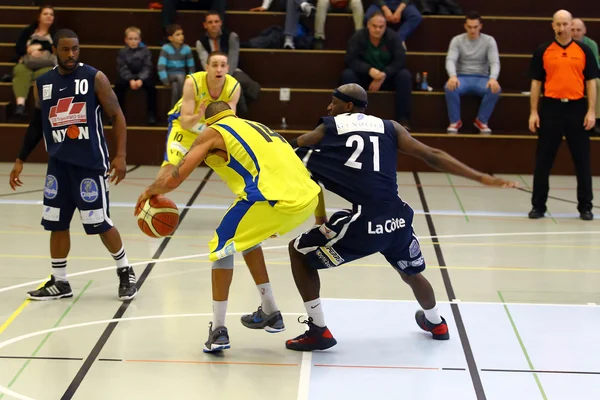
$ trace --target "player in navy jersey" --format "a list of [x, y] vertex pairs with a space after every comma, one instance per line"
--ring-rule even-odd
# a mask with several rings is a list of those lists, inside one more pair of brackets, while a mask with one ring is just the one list
[[[49, 157], [44, 192], [42, 224], [46, 230], [51, 231], [50, 250], [52, 261], [52, 274], [50, 279], [42, 288], [28, 292], [29, 298], [36, 300], [57, 299], [74, 296], [66, 275], [67, 258], [70, 248], [70, 225], [75, 209], [79, 209], [81, 222], [87, 234], [98, 234], [116, 262], [119, 281], [118, 296], [120, 300], [131, 300], [137, 293], [135, 274], [127, 259], [120, 235], [110, 218], [108, 191], [109, 181], [118, 184], [126, 175], [126, 122], [116, 97], [105, 74], [89, 66], [79, 62], [79, 40], [76, 34], [69, 30], [61, 30], [55, 34], [53, 51], [58, 61], [57, 67], [37, 78], [34, 87], [35, 109], [33, 118], [27, 130], [22, 148], [10, 174], [10, 185], [13, 190], [22, 185], [20, 178], [24, 162], [43, 137]], [[117, 140], [117, 154], [111, 163], [102, 125], [103, 110], [113, 119], [113, 131]]]
[[398, 150], [421, 159], [434, 168], [478, 181], [486, 185], [501, 187], [515, 187], [516, 183], [482, 173], [469, 167], [440, 150], [429, 147], [415, 140], [399, 123], [364, 114], [367, 104], [367, 93], [357, 84], [347, 84], [336, 89], [328, 109], [329, 116], [322, 118], [316, 129], [291, 141], [315, 180], [329, 190], [352, 203], [352, 209], [335, 213], [328, 222], [301, 235], [288, 244], [294, 281], [303, 299], [309, 319], [305, 322], [309, 328], [305, 333], [286, 342], [286, 348], [301, 351], [324, 350], [338, 343], [326, 326], [320, 298], [320, 282], [318, 269], [335, 267], [380, 252], [411, 288], [422, 309], [417, 312], [415, 318], [420, 328], [433, 334], [434, 339], [449, 340], [448, 326], [437, 310], [435, 296], [431, 285], [421, 273], [426, 267], [418, 240], [412, 228], [414, 210], [399, 197], [396, 171]]

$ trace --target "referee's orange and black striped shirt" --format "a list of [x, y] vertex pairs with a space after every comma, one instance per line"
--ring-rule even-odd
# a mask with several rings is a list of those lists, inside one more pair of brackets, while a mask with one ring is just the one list
[[598, 66], [593, 53], [589, 47], [581, 42], [573, 40], [566, 46], [561, 45], [555, 39], [540, 46], [533, 54], [530, 73], [531, 79], [543, 82], [543, 92], [545, 97], [560, 99], [578, 100], [584, 97], [586, 81], [598, 78]]

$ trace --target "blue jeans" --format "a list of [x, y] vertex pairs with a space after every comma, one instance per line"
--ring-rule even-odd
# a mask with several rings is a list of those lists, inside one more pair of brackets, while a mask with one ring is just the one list
[[455, 123], [461, 120], [460, 111], [460, 97], [464, 95], [475, 95], [483, 98], [482, 100], [477, 117], [482, 124], [487, 124], [494, 109], [495, 105], [499, 98], [501, 90], [496, 93], [492, 93], [490, 89], [486, 87], [490, 77], [478, 75], [462, 75], [458, 74], [458, 79], [460, 83], [459, 87], [451, 92], [445, 85], [445, 94], [447, 105], [450, 123]]
[[[400, 26], [396, 33], [401, 41], [406, 41], [418, 27], [422, 21], [422, 17], [415, 5], [409, 4], [403, 11], [401, 17]], [[376, 12], [381, 10], [381, 8], [373, 3], [367, 10], [365, 16], [365, 26], [369, 18]], [[392, 0], [388, 6], [393, 13], [398, 7]], [[396, 28], [397, 24], [389, 27]]]

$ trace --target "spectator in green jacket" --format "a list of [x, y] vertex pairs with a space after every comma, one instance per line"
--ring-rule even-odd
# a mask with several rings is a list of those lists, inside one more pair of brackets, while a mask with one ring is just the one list
[[[576, 40], [582, 42], [591, 48], [592, 52], [593, 52], [599, 67], [600, 67], [600, 57], [599, 53], [598, 44], [592, 39], [586, 36], [587, 30], [585, 24], [582, 20], [577, 18], [578, 19], [573, 19], [572, 26], [572, 37]], [[595, 133], [600, 134], [600, 103], [598, 100], [596, 103], [596, 116], [597, 120], [596, 125], [594, 129]], [[600, 79], [596, 78], [597, 93], [600, 93]]]

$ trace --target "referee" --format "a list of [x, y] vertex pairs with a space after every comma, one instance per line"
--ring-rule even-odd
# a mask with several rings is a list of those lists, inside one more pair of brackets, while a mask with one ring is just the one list
[[[596, 121], [595, 108], [597, 94], [595, 80], [599, 73], [594, 54], [588, 46], [572, 39], [572, 16], [568, 11], [560, 10], [554, 14], [552, 26], [555, 33], [555, 39], [540, 46], [533, 54], [530, 73], [532, 80], [531, 88], [529, 128], [534, 134], [538, 129], [538, 136], [532, 198], [533, 207], [528, 216], [532, 219], [542, 218], [545, 214], [549, 188], [549, 177], [552, 166], [564, 134], [571, 153], [576, 172], [578, 209], [581, 220], [593, 221], [592, 204], [593, 197], [590, 158], [590, 136], [588, 131], [594, 127]], [[543, 87], [544, 96], [541, 101], [541, 107], [538, 115], [538, 104]], [[587, 91], [587, 101], [584, 95]]]

